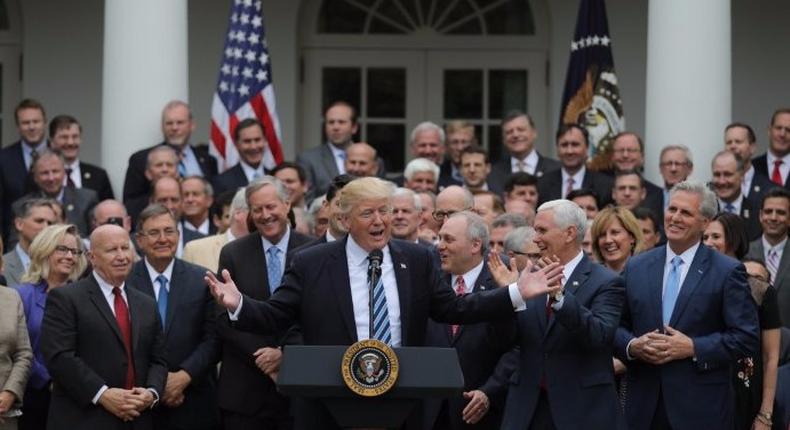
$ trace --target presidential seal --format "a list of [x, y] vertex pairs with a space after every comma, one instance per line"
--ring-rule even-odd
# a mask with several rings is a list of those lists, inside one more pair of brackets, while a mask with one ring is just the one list
[[354, 343], [347, 349], [343, 356], [341, 367], [342, 376], [346, 386], [354, 392], [362, 396], [371, 397], [382, 395], [392, 388], [397, 380], [399, 368], [398, 358], [390, 346], [380, 341], [370, 339]]

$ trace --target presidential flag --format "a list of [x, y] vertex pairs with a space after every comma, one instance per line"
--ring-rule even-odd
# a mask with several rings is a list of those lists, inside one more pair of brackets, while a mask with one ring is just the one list
[[240, 121], [249, 118], [257, 118], [264, 126], [264, 134], [268, 142], [263, 161], [265, 168], [270, 169], [283, 161], [280, 126], [276, 112], [271, 70], [263, 22], [261, 1], [247, 0], [234, 0], [224, 47], [217, 87], [213, 97], [210, 139], [211, 139], [210, 152], [218, 159], [221, 172], [238, 163], [238, 154], [233, 143], [233, 132]]
[[589, 133], [591, 167], [603, 168], [608, 167], [609, 150], [614, 136], [625, 130], [625, 122], [611, 48], [611, 43], [604, 0], [581, 0], [578, 13], [574, 37], [571, 43], [570, 55], [562, 101], [560, 116], [560, 124], [578, 124], [586, 128]]

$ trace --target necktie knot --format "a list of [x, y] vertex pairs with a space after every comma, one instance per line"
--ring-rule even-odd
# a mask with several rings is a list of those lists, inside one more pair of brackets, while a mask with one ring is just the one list
[[466, 287], [465, 283], [464, 278], [463, 276], [458, 276], [456, 280], [456, 286], [455, 290], [456, 294], [460, 296], [466, 294]]
[[118, 287], [113, 287], [112, 292], [116, 297], [121, 297], [122, 299], [122, 293], [120, 288]]
[[163, 275], [161, 274], [156, 277], [156, 281], [159, 283], [161, 287], [165, 288], [167, 287], [168, 279]]
[[683, 263], [683, 260], [679, 256], [675, 256], [671, 261], [671, 262], [673, 269], [677, 270]]
[[735, 206], [731, 203], [727, 203], [725, 206], [725, 210], [726, 212], [734, 214], [735, 212]]
[[774, 162], [774, 166], [777, 167], [781, 166], [782, 163], [783, 165], [783, 160], [779, 159], [781, 160], [775, 160]]

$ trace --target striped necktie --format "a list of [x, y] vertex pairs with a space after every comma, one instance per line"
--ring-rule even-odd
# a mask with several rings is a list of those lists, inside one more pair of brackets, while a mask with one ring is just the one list
[[374, 280], [377, 282], [373, 286], [373, 323], [370, 329], [370, 338], [379, 340], [389, 345], [392, 342], [388, 310], [387, 300], [383, 283], [383, 277], [379, 269], [378, 276], [369, 276], [369, 283]]

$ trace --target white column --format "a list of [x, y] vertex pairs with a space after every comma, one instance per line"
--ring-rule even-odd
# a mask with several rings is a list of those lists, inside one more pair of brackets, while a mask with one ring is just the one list
[[645, 145], [646, 149], [646, 176], [661, 183], [658, 163], [661, 147], [671, 144], [683, 144], [691, 148], [694, 162], [693, 180], [707, 181], [711, 180], [710, 163], [713, 155], [723, 148], [723, 129], [731, 121], [731, 13], [730, 0], [650, 0], [648, 12]]
[[162, 107], [173, 98], [188, 101], [188, 56], [187, 0], [106, 0], [105, 5], [103, 63], [101, 153], [102, 165], [108, 171], [116, 196], [120, 197], [129, 156], [133, 152], [152, 145], [162, 140], [160, 123]]

